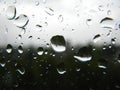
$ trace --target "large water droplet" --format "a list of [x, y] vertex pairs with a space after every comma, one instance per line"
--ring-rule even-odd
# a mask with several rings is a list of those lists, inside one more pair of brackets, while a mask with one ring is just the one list
[[92, 48], [90, 47], [84, 47], [80, 49], [79, 50], [75, 56], [74, 54], [74, 58], [82, 62], [86, 62], [92, 60], [92, 54], [91, 56], [92, 52]]
[[94, 43], [95, 43], [101, 39], [101, 35], [100, 34], [96, 34], [98, 35], [95, 35], [93, 39]]
[[64, 37], [59, 35], [55, 35], [57, 36], [53, 36], [51, 39], [51, 45], [54, 51], [59, 52], [64, 52], [66, 49], [66, 43]]
[[111, 41], [112, 44], [114, 45], [116, 42], [115, 38], [112, 38]]
[[9, 6], [6, 11], [7, 18], [10, 20], [14, 19], [16, 15], [16, 7], [14, 6]]
[[6, 49], [7, 53], [11, 53], [13, 48], [12, 49], [12, 45], [10, 44], [8, 44]]
[[14, 23], [15, 23], [17, 27], [23, 28], [24, 27], [28, 24], [29, 20], [27, 16], [23, 14], [19, 15], [14, 21]]
[[23, 53], [23, 49], [21, 45], [18, 47], [18, 51], [21, 55]]
[[100, 21], [100, 23], [102, 28], [108, 28], [113, 29], [114, 27], [114, 20], [112, 18], [106, 17], [104, 18]]
[[37, 50], [37, 54], [40, 55], [42, 55], [44, 51], [42, 47], [39, 47]]

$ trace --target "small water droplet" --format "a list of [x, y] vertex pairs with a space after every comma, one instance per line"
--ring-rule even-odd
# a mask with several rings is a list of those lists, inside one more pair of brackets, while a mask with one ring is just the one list
[[102, 65], [98, 65], [99, 68], [106, 69], [107, 67]]
[[16, 7], [14, 6], [9, 6], [6, 11], [7, 18], [10, 20], [14, 19], [16, 15]]
[[111, 15], [111, 10], [108, 10], [107, 13], [107, 15]]
[[60, 35], [55, 35], [57, 36], [53, 36], [51, 39], [51, 45], [54, 51], [59, 52], [64, 52], [66, 49], [66, 43], [64, 37]]
[[81, 69], [80, 68], [76, 68], [76, 70], [78, 73]]
[[18, 27], [23, 28], [24, 27], [28, 24], [29, 20], [27, 16], [23, 14], [19, 15], [16, 19], [15, 17], [14, 24]]
[[95, 35], [93, 39], [94, 43], [99, 42], [97, 41], [101, 40], [101, 36], [102, 35], [98, 34], [96, 35]]
[[111, 42], [114, 46], [116, 42], [116, 41], [113, 37], [111, 40]]
[[34, 36], [29, 36], [28, 38], [30, 41], [33, 37]]
[[92, 25], [92, 19], [88, 19], [87, 18], [86, 23], [88, 26]]
[[25, 69], [24, 68], [20, 68], [15, 71], [17, 71], [22, 75], [26, 74], [25, 73]]
[[59, 22], [63, 22], [63, 16], [61, 15], [60, 14], [58, 18]]
[[53, 16], [54, 14], [54, 10], [50, 8], [46, 7], [45, 10], [45, 11], [48, 15]]
[[114, 27], [114, 20], [113, 19], [109, 17], [104, 17], [106, 18], [103, 18], [100, 22], [102, 28], [106, 28], [113, 29]]
[[18, 51], [21, 55], [23, 53], [23, 49], [21, 45], [18, 47]]
[[18, 35], [17, 40], [23, 39], [22, 38], [22, 36], [20, 35]]
[[0, 63], [1, 67], [5, 67], [5, 63]]
[[47, 1], [48, 0], [43, 0], [44, 5]]
[[84, 62], [89, 61], [93, 58], [90, 56], [82, 57], [78, 56], [74, 56], [74, 58], [78, 60]]
[[39, 55], [43, 55], [44, 50], [42, 49], [44, 48], [40, 47], [37, 49], [37, 54]]
[[13, 48], [12, 49], [12, 45], [10, 44], [8, 44], [6, 49], [7, 53], [11, 53]]
[[35, 1], [35, 5], [38, 6], [39, 5], [39, 1]]
[[120, 30], [120, 21], [118, 21], [115, 25], [115, 30]]
[[65, 70], [61, 70], [57, 69], [57, 72], [60, 74], [65, 74], [67, 72]]

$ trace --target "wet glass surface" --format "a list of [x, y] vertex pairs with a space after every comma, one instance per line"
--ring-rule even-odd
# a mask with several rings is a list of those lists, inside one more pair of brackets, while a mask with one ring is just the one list
[[119, 90], [120, 88], [120, 34], [120, 0], [0, 0], [0, 90], [60, 90], [64, 90], [68, 89], [73, 90]]

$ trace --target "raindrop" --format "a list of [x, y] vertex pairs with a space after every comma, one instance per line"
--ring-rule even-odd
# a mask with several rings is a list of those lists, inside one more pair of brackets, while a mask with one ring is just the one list
[[63, 74], [67, 72], [65, 70], [61, 70], [57, 69], [57, 71], [59, 74]]
[[42, 49], [44, 48], [40, 47], [37, 49], [37, 54], [39, 55], [43, 55], [44, 50]]
[[60, 14], [58, 18], [59, 22], [63, 22], [63, 16], [61, 15]]
[[26, 74], [25, 73], [25, 69], [23, 68], [17, 69], [17, 71], [22, 75]]
[[54, 14], [54, 10], [50, 8], [46, 7], [45, 10], [45, 11], [48, 15], [53, 16]]
[[35, 4], [37, 7], [39, 5], [39, 1], [36, 1]]
[[10, 20], [14, 19], [16, 15], [16, 7], [14, 6], [9, 6], [6, 11], [7, 18]]
[[112, 44], [114, 45], [116, 42], [116, 38], [112, 38], [111, 41]]
[[58, 64], [57, 68], [57, 72], [60, 74], [65, 74], [66, 72], [65, 65], [62, 61], [62, 63]]
[[98, 11], [104, 11], [103, 6], [104, 5], [99, 5], [98, 9], [100, 10]]
[[47, 1], [48, 0], [43, 0], [44, 5]]
[[111, 15], [111, 10], [108, 10], [107, 13], [107, 15]]
[[78, 60], [83, 62], [90, 61], [92, 58], [92, 56], [86, 56], [82, 57], [78, 56], [74, 56], [74, 58]]
[[87, 18], [86, 23], [88, 26], [92, 25], [92, 19], [88, 19]]
[[102, 28], [108, 28], [113, 29], [114, 27], [114, 20], [112, 18], [106, 17], [104, 18], [100, 21], [100, 23]]
[[42, 28], [42, 26], [38, 24], [35, 26], [38, 28]]
[[29, 36], [28, 38], [30, 41], [33, 37], [34, 36]]
[[17, 27], [23, 28], [24, 27], [28, 24], [29, 20], [27, 16], [23, 14], [19, 15], [16, 19], [15, 17], [14, 23], [15, 23]]
[[95, 35], [93, 39], [94, 43], [95, 43], [101, 39], [101, 35], [100, 34], [96, 34], [98, 35]]
[[8, 44], [6, 49], [7, 53], [11, 53], [13, 48], [12, 49], [12, 45], [10, 44]]
[[59, 52], [64, 52], [66, 49], [66, 43], [64, 37], [59, 35], [55, 35], [57, 36], [53, 36], [51, 39], [51, 45], [54, 51]]
[[22, 36], [20, 35], [19, 34], [17, 38], [18, 40], [22, 39]]
[[102, 65], [98, 65], [99, 68], [106, 69], [107, 67]]
[[0, 63], [1, 67], [5, 67], [5, 63]]
[[23, 53], [23, 49], [21, 45], [18, 47], [18, 51], [21, 55]]
[[76, 70], [78, 73], [81, 69], [80, 68], [76, 68]]
[[118, 30], [120, 30], [120, 21], [118, 21], [115, 25], [115, 29]]
[[86, 47], [80, 48], [76, 55], [74, 55], [74, 58], [82, 62], [86, 62], [92, 60], [92, 47], [90, 46], [91, 47]]

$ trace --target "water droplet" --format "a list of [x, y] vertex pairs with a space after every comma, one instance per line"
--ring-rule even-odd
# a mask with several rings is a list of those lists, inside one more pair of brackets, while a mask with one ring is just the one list
[[58, 18], [59, 22], [63, 22], [63, 16], [61, 15], [60, 14]]
[[108, 10], [107, 13], [107, 15], [111, 15], [111, 10]]
[[118, 21], [115, 25], [115, 30], [120, 30], [120, 21]]
[[54, 10], [50, 8], [46, 7], [45, 10], [45, 11], [48, 15], [53, 16], [54, 14]]
[[28, 38], [30, 41], [33, 37], [34, 36], [29, 36]]
[[16, 15], [16, 7], [14, 6], [9, 6], [6, 11], [7, 18], [10, 20], [14, 19]]
[[106, 69], [107, 67], [102, 65], [98, 65], [99, 68]]
[[53, 36], [51, 39], [51, 45], [54, 51], [59, 52], [64, 52], [66, 49], [66, 43], [64, 37], [59, 35], [55, 35], [57, 36]]
[[37, 7], [39, 5], [39, 1], [36, 1], [35, 4]]
[[98, 11], [104, 11], [104, 9], [103, 5], [99, 5], [98, 9], [100, 10]]
[[74, 58], [82, 62], [86, 62], [92, 60], [92, 54], [91, 56], [92, 52], [92, 48], [90, 47], [83, 47], [82, 49], [81, 47], [77, 53], [77, 55], [74, 55]]
[[92, 56], [81, 57], [79, 56], [74, 56], [74, 58], [78, 60], [83, 62], [90, 61], [92, 58]]
[[18, 47], [18, 51], [21, 55], [23, 53], [23, 49], [21, 45]]
[[104, 69], [108, 68], [107, 67], [106, 65], [108, 64], [107, 60], [102, 58], [103, 59], [99, 59], [98, 62], [98, 67]]
[[106, 17], [104, 18], [100, 21], [100, 23], [102, 28], [108, 28], [113, 29], [114, 27], [114, 20], [112, 18]]
[[112, 37], [111, 42], [113, 45], [116, 43], [116, 40], [113, 38]]
[[65, 70], [61, 70], [57, 69], [57, 71], [59, 74], [63, 74], [67, 72]]
[[5, 67], [5, 63], [0, 63], [1, 67]]
[[17, 40], [23, 39], [22, 38], [22, 36], [20, 35], [18, 35]]
[[92, 25], [92, 19], [88, 19], [87, 18], [86, 23], [88, 26]]
[[37, 49], [37, 54], [39, 55], [43, 55], [44, 50], [42, 49], [44, 48], [40, 47]]
[[6, 49], [7, 53], [11, 53], [13, 48], [12, 49], [12, 45], [10, 44], [8, 44]]
[[27, 16], [23, 14], [19, 15], [16, 19], [15, 17], [14, 24], [18, 27], [23, 28], [24, 27], [28, 24], [29, 20]]
[[76, 70], [78, 73], [81, 69], [80, 68], [76, 68]]
[[16, 70], [17, 71], [22, 75], [26, 74], [25, 73], [25, 69], [24, 68], [21, 68]]
[[48, 0], [43, 0], [44, 5], [47, 1]]
[[95, 35], [93, 39], [94, 43], [95, 43], [100, 40], [101, 40], [101, 36], [102, 35], [98, 34], [96, 35]]

